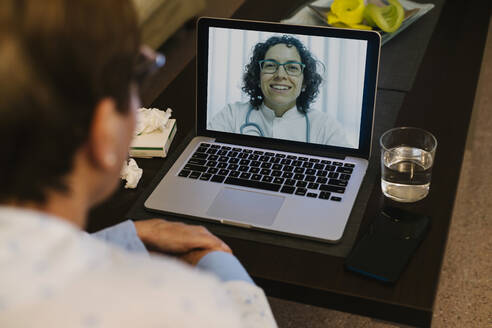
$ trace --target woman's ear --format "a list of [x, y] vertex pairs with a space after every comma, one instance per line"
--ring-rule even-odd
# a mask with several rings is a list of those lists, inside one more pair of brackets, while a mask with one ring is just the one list
[[118, 139], [121, 128], [120, 123], [121, 118], [117, 110], [115, 101], [111, 98], [104, 98], [98, 102], [95, 108], [92, 123], [89, 132], [88, 144], [91, 163], [98, 168], [105, 170], [113, 170], [118, 163]]

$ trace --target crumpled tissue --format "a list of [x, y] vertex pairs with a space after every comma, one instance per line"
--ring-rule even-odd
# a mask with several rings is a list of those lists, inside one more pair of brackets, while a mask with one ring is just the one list
[[156, 130], [164, 130], [172, 113], [172, 111], [169, 107], [165, 112], [157, 108], [139, 108], [137, 111], [137, 123], [135, 133], [138, 137], [138, 135], [150, 133]]
[[125, 162], [121, 172], [121, 178], [127, 181], [126, 182], [125, 188], [129, 188], [132, 189], [136, 188], [137, 185], [142, 175], [143, 171], [141, 168], [139, 168], [136, 162], [133, 158], [129, 158], [128, 162], [128, 164], [126, 160]]

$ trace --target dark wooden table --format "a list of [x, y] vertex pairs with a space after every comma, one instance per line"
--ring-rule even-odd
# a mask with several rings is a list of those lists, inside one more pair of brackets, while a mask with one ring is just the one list
[[[412, 205], [413, 210], [429, 215], [432, 219], [430, 231], [396, 284], [388, 285], [345, 271], [343, 264], [344, 259], [312, 252], [222, 236], [267, 295], [416, 326], [429, 328], [441, 269], [470, 119], [491, 10], [491, 2], [481, 0], [459, 1], [447, 0], [442, 8], [441, 14], [417, 73], [412, 88], [408, 91], [402, 91], [403, 100], [395, 126], [418, 126], [433, 132], [439, 141], [433, 174], [431, 192], [425, 200]], [[194, 126], [195, 82], [194, 43], [188, 39], [193, 35], [195, 26], [191, 23], [163, 46], [168, 56], [167, 68], [143, 92], [144, 105], [153, 104], [162, 108], [171, 107], [178, 122], [178, 132], [171, 151], [180, 143]], [[128, 191], [121, 187], [109, 200], [91, 212], [87, 231], [94, 231], [122, 221], [132, 205], [164, 163], [163, 159], [139, 160], [140, 166], [144, 168], [144, 175], [137, 189]], [[261, 1], [249, 0], [239, 7], [243, 0], [230, 1], [228, 7], [209, 8], [207, 14], [213, 16], [230, 16], [248, 19], [276, 21], [286, 17], [305, 1], [299, 0], [284, 1], [280, 0]], [[372, 190], [361, 228], [362, 232], [385, 201], [378, 183]], [[180, 48], [181, 55], [172, 51]]]

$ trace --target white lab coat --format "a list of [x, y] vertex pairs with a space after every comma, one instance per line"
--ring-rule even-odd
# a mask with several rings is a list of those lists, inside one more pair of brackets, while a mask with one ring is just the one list
[[[249, 123], [254, 123], [261, 127], [265, 137], [306, 142], [306, 132], [307, 126], [305, 115], [297, 110], [296, 106], [290, 109], [281, 117], [276, 117], [273, 110], [262, 104], [258, 110], [253, 109], [249, 118]], [[329, 145], [347, 147], [353, 147], [347, 140], [344, 130], [338, 122], [328, 114], [315, 110], [309, 110], [307, 115], [310, 123], [310, 143], [324, 144]], [[222, 110], [215, 115], [209, 123], [208, 129], [218, 131], [237, 133], [241, 133], [241, 127], [246, 121], [247, 114], [251, 107], [250, 102], [237, 102], [225, 106]], [[260, 136], [260, 132], [257, 128], [250, 126], [246, 126], [243, 130], [243, 134]]]

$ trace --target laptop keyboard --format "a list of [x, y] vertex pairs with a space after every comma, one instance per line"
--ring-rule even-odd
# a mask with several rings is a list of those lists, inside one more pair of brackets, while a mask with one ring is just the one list
[[206, 143], [201, 143], [192, 156], [177, 176], [193, 179], [253, 188], [270, 191], [335, 201], [341, 201], [355, 164], [339, 161], [334, 161], [306, 156], [300, 156], [282, 153]]

